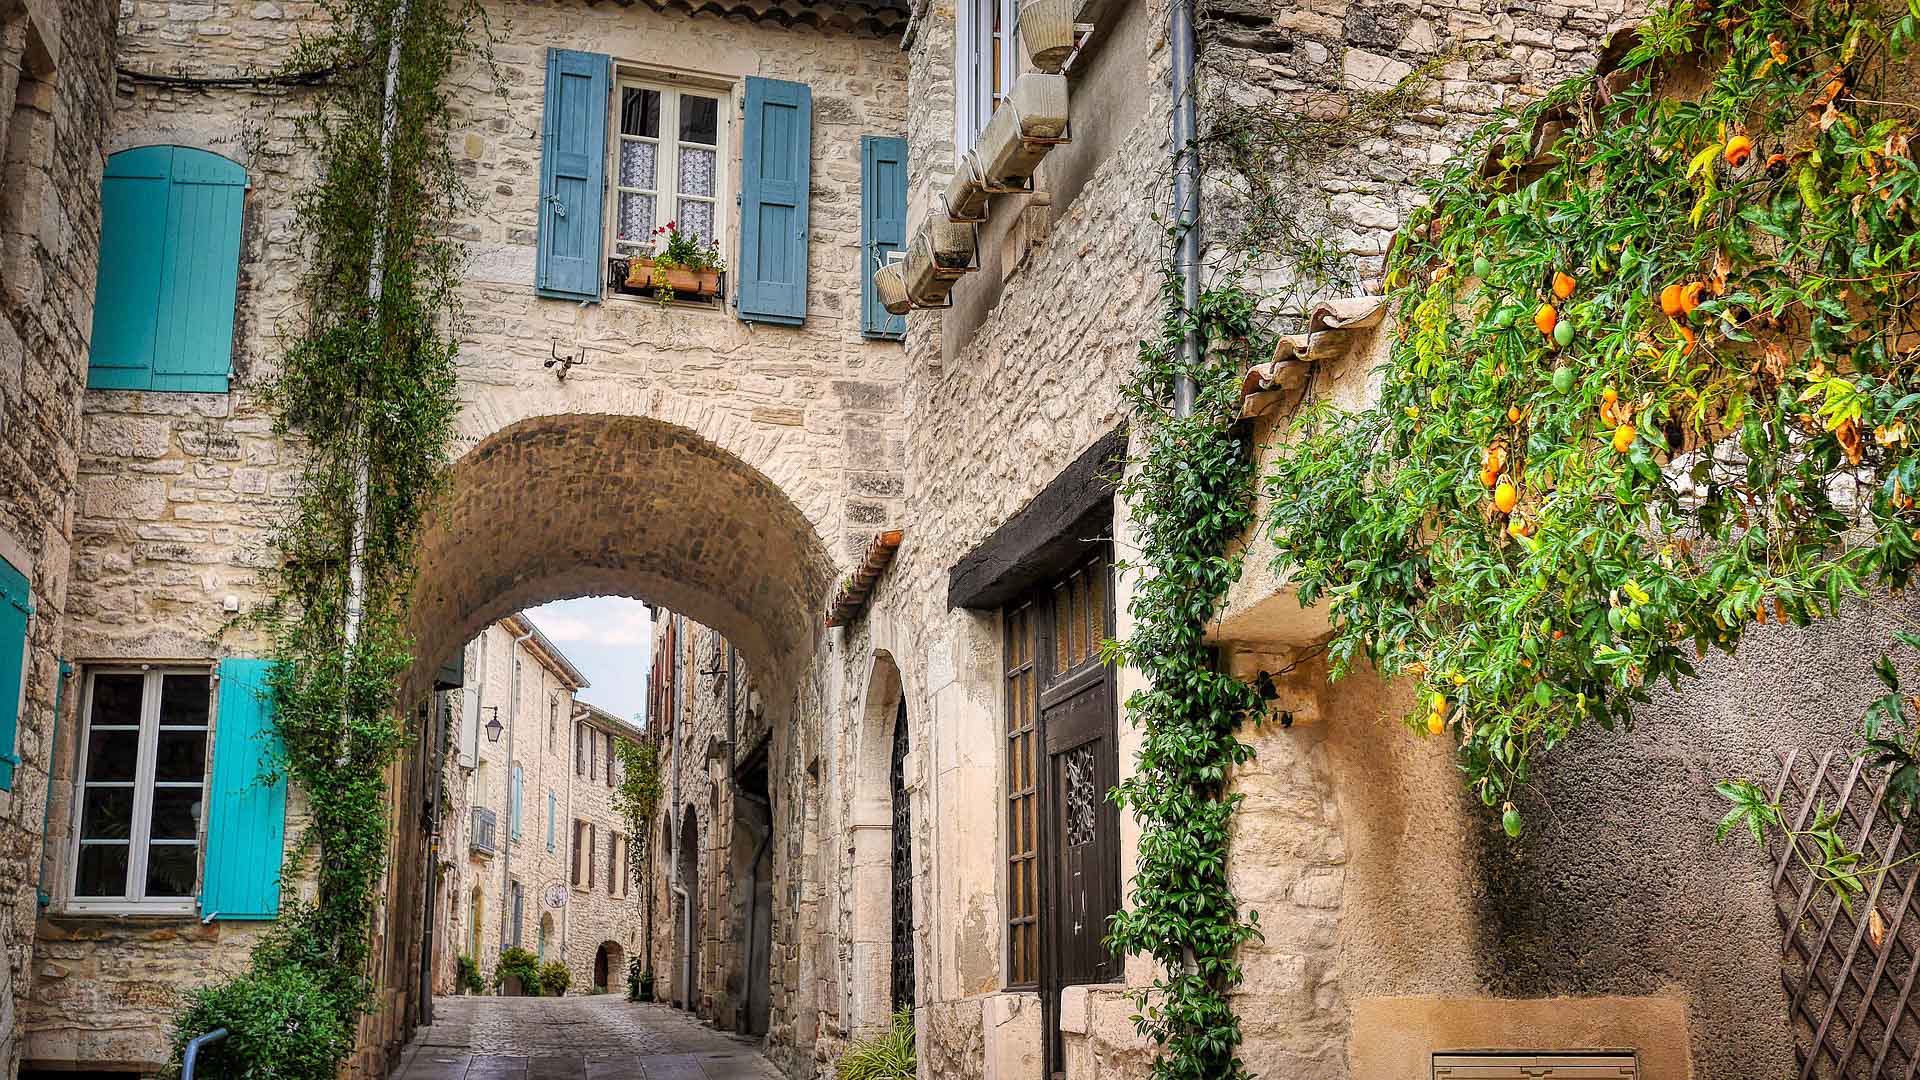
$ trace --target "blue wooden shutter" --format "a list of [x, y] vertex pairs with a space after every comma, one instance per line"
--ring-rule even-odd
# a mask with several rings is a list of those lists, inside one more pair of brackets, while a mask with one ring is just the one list
[[803, 323], [806, 308], [811, 96], [808, 85], [748, 76], [746, 82], [741, 203], [738, 314], [742, 320], [794, 325]]
[[200, 905], [203, 917], [236, 920], [275, 919], [279, 913], [287, 786], [275, 763], [279, 746], [273, 727], [269, 680], [274, 662], [261, 659], [227, 659], [220, 662], [213, 771], [208, 798], [209, 810], [205, 867]]
[[600, 293], [611, 60], [605, 55], [550, 48], [547, 54], [546, 94], [542, 138], [536, 290], [540, 295], [581, 300], [598, 300]]
[[903, 138], [862, 135], [862, 245], [861, 250], [862, 334], [870, 338], [900, 339], [905, 334], [906, 316], [888, 313], [880, 303], [873, 284], [874, 272], [887, 261], [887, 253], [901, 250], [905, 246], [907, 189], [906, 166], [907, 143]]
[[513, 768], [510, 813], [510, 838], [517, 840], [521, 837], [522, 807], [522, 767], [516, 764]]
[[246, 174], [241, 166], [219, 155], [186, 147], [152, 146], [112, 155], [103, 182], [101, 243], [88, 385], [99, 388], [224, 393], [229, 387]]
[[29, 582], [25, 575], [6, 561], [0, 558], [0, 790], [12, 790], [15, 767], [20, 762], [16, 752], [18, 721], [23, 707], [29, 618], [32, 612]]

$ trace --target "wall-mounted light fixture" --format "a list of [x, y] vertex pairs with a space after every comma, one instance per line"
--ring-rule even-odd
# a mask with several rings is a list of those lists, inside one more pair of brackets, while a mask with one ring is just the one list
[[503, 730], [503, 726], [498, 716], [499, 706], [489, 706], [485, 709], [493, 715], [484, 727], [489, 743], [497, 743], [500, 739]]

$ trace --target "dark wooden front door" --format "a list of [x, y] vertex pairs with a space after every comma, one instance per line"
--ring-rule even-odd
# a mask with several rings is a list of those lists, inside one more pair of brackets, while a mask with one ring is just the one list
[[1107, 796], [1118, 780], [1116, 695], [1111, 671], [1101, 660], [1101, 644], [1112, 632], [1110, 564], [1104, 552], [1045, 584], [1006, 613], [1008, 701], [1008, 986], [1033, 986], [1041, 995], [1047, 1074], [1063, 1067], [1063, 1049], [1058, 1029], [1059, 996], [1063, 987], [1114, 980], [1122, 976], [1121, 962], [1105, 945], [1108, 919], [1120, 905], [1119, 812]]

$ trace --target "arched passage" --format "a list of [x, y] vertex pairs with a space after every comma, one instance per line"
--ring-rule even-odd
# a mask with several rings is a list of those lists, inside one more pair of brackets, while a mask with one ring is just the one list
[[409, 700], [441, 662], [492, 620], [547, 601], [585, 595], [622, 595], [648, 600], [719, 630], [766, 676], [769, 706], [783, 722], [819, 637], [824, 599], [837, 570], [816, 518], [802, 511], [786, 491], [746, 461], [690, 429], [639, 416], [567, 414], [522, 419], [483, 438], [454, 463], [449, 497], [427, 525], [411, 616], [418, 658]]
[[854, 975], [849, 981], [850, 1017], [855, 1030], [884, 1029], [895, 1006], [913, 1003], [913, 922], [910, 794], [906, 787], [907, 716], [901, 671], [890, 653], [876, 649], [868, 681], [856, 743], [857, 767], [849, 843], [853, 851]]
[[678, 975], [674, 994], [677, 1005], [691, 1012], [698, 1012], [699, 974], [701, 963], [701, 926], [700, 917], [701, 897], [699, 830], [697, 814], [693, 804], [683, 807], [680, 841], [678, 898], [680, 916], [676, 967]]
[[593, 986], [596, 991], [605, 992], [618, 981], [624, 980], [626, 973], [624, 949], [617, 941], [605, 940], [597, 947], [594, 960], [593, 973]]

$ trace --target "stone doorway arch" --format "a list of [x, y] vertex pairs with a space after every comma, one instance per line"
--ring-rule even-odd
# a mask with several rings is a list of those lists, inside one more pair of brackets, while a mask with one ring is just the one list
[[865, 1032], [885, 1030], [899, 997], [911, 1004], [913, 988], [911, 963], [914, 943], [911, 837], [910, 743], [905, 689], [900, 668], [889, 651], [875, 649], [854, 749], [857, 762], [849, 844], [853, 851], [854, 969], [847, 990], [851, 1028]]
[[691, 803], [682, 809], [679, 858], [680, 922], [679, 947], [676, 963], [680, 975], [675, 988], [676, 1004], [690, 1012], [697, 1012], [700, 992], [701, 950], [701, 897], [699, 831], [697, 812]]
[[624, 950], [618, 942], [606, 940], [597, 947], [594, 960], [593, 973], [593, 988], [598, 992], [605, 992], [613, 985], [615, 980], [624, 980], [626, 973]]

